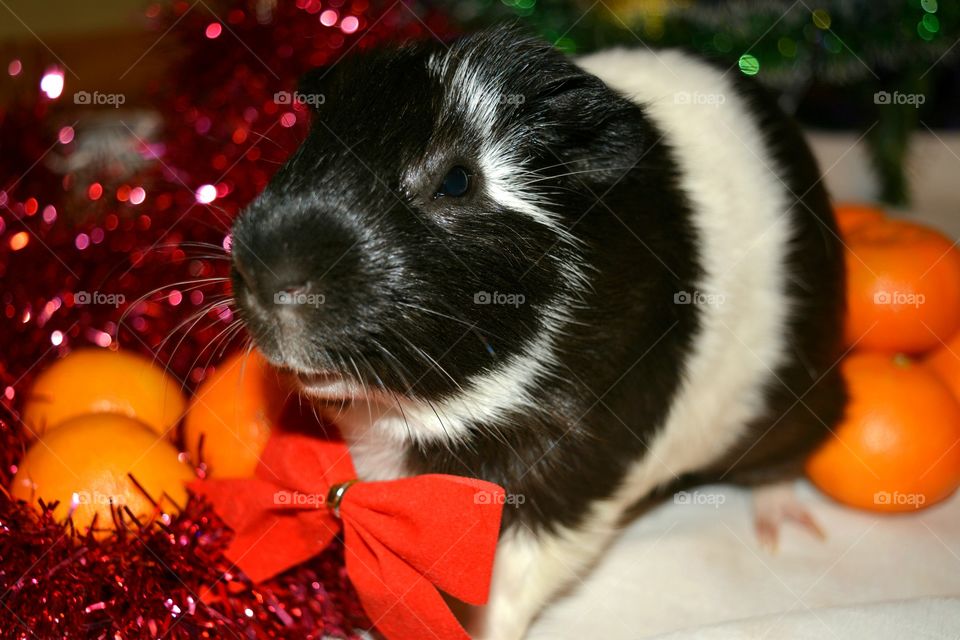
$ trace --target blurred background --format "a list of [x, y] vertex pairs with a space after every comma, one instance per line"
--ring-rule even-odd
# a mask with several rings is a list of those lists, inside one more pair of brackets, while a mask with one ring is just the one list
[[[841, 194], [905, 205], [912, 196], [924, 206], [930, 197], [927, 173], [957, 152], [952, 132], [960, 125], [960, 66], [956, 40], [960, 35], [960, 3], [949, 0], [440, 0], [400, 3], [418, 16], [444, 15], [449, 33], [517, 19], [573, 55], [608, 46], [678, 46], [695, 50], [755, 76], [781, 93], [783, 105], [811, 129], [826, 132], [851, 132], [864, 135], [864, 143], [842, 167], [845, 184]], [[37, 73], [55, 63], [65, 72], [69, 90], [124, 94], [126, 107], [151, 105], [151, 85], [167, 72], [177, 56], [176, 33], [158, 40], [160, 26], [155, 19], [165, 7], [212, 16], [240, 7], [250, 9], [265, 25], [276, 19], [272, 14], [288, 0], [263, 0], [243, 3], [208, 0], [179, 3], [151, 3], [140, 0], [4, 0], [0, 5], [0, 51], [8, 68], [0, 97], [7, 102], [26, 87], [36, 89]], [[368, 1], [287, 1], [304, 9], [300, 19], [318, 19], [326, 11], [364, 13]], [[823, 140], [823, 154], [829, 161], [844, 150], [843, 138]], [[945, 132], [942, 142], [930, 138], [931, 132]], [[921, 134], [911, 150], [911, 133]], [[248, 47], [235, 41], [238, 51]]]

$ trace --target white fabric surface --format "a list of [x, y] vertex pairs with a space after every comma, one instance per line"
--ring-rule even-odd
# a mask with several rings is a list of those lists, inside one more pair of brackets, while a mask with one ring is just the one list
[[750, 491], [731, 487], [702, 487], [684, 504], [671, 500], [634, 522], [606, 553], [592, 572], [542, 614], [529, 633], [530, 640], [581, 638], [628, 639], [653, 638], [674, 640], [736, 638], [804, 639], [809, 638], [869, 638], [873, 639], [960, 638], [960, 494], [929, 509], [905, 515], [874, 514], [843, 507], [824, 497], [805, 482], [798, 482], [798, 494], [828, 535], [823, 542], [789, 522], [781, 530], [779, 550], [774, 555], [760, 548], [753, 531]]

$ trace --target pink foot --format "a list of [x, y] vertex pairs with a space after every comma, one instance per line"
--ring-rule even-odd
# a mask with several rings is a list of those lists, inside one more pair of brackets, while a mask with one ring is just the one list
[[757, 538], [761, 546], [771, 553], [775, 553], [778, 548], [780, 525], [787, 521], [792, 521], [822, 541], [826, 538], [824, 531], [797, 497], [792, 482], [785, 482], [754, 488], [753, 497], [754, 519]]

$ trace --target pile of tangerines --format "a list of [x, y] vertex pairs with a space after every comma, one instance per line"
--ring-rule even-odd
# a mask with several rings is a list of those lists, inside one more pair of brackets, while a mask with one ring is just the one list
[[844, 244], [847, 279], [847, 314], [845, 332], [848, 354], [840, 364], [850, 397], [845, 416], [824, 445], [807, 462], [807, 475], [824, 493], [847, 505], [877, 511], [911, 511], [930, 506], [950, 496], [960, 485], [960, 251], [953, 241], [934, 229], [912, 222], [888, 217], [882, 209], [863, 205], [837, 205], [836, 210], [840, 234]]

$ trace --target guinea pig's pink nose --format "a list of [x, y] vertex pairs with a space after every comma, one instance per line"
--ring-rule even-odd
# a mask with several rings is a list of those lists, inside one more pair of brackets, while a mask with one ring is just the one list
[[277, 306], [281, 307], [290, 306], [317, 306], [322, 300], [323, 296], [316, 291], [317, 287], [314, 282], [306, 278], [304, 274], [294, 271], [282, 273], [268, 273], [261, 281], [257, 292], [262, 304], [266, 307]]
[[292, 295], [307, 293], [310, 290], [311, 286], [309, 282], [304, 281], [304, 282], [293, 283], [279, 287], [278, 291]]
[[[271, 314], [281, 314], [286, 318], [292, 314], [316, 316], [319, 309], [329, 310], [343, 303], [340, 294], [345, 289], [337, 283], [356, 281], [362, 273], [363, 263], [355, 234], [344, 225], [335, 224], [334, 215], [292, 205], [250, 209], [234, 224], [232, 254], [235, 271], [236, 298], [242, 304], [256, 306], [262, 317], [269, 318]], [[337, 304], [327, 304], [326, 296], [333, 296], [333, 290], [338, 291]]]
[[273, 303], [282, 304], [286, 301], [291, 304], [295, 304], [298, 299], [305, 297], [310, 293], [313, 288], [310, 282], [304, 281], [292, 282], [285, 284], [280, 284], [273, 292]]
[[302, 268], [298, 268], [295, 263], [284, 263], [271, 265], [261, 264], [256, 269], [234, 254], [234, 269], [237, 277], [235, 283], [241, 288], [246, 289], [262, 308], [275, 310], [280, 307], [310, 304], [317, 300], [322, 300], [323, 296], [317, 291], [318, 287], [310, 279]]

